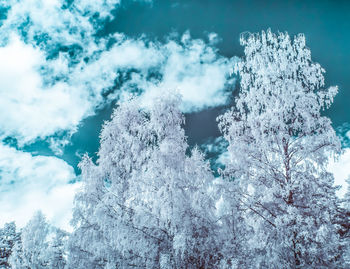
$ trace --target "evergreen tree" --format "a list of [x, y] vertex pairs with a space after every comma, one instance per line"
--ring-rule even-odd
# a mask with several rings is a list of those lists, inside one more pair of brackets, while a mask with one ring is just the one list
[[9, 222], [11, 223], [6, 223], [2, 229], [0, 229], [0, 268], [11, 268], [9, 262], [9, 257], [10, 257], [13, 250], [14, 244], [15, 244], [18, 237], [18, 236], [16, 232], [16, 226], [14, 222]]
[[9, 258], [9, 263], [11, 267], [11, 268], [16, 269], [28, 269], [28, 268], [25, 264], [24, 260], [22, 242], [21, 237], [21, 233], [19, 233], [15, 244], [14, 245], [13, 250], [10, 257]]

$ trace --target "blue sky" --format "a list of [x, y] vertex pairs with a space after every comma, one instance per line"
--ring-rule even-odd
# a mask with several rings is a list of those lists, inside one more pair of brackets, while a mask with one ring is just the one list
[[342, 183], [350, 173], [350, 153], [347, 148], [350, 137], [350, 112], [348, 108], [350, 97], [349, 54], [350, 42], [348, 32], [350, 22], [347, 17], [350, 8], [346, 1], [307, 1], [256, 1], [184, 1], [106, 0], [102, 1], [84, 0], [12, 0], [0, 2], [0, 166], [0, 224], [15, 219], [21, 227], [37, 209], [41, 209], [55, 225], [68, 228], [74, 192], [79, 186], [79, 171], [76, 166], [85, 151], [94, 156], [98, 148], [98, 137], [102, 122], [109, 119], [113, 107], [132, 95], [140, 95], [144, 106], [148, 106], [156, 96], [169, 89], [180, 92], [183, 97], [182, 109], [186, 116], [186, 134], [191, 145], [200, 144], [214, 164], [223, 148], [216, 125], [215, 117], [224, 111], [232, 102], [237, 87], [236, 78], [232, 73], [232, 66], [244, 52], [238, 43], [239, 34], [245, 31], [259, 31], [270, 27], [274, 30], [287, 31], [291, 34], [305, 33], [314, 60], [319, 62], [326, 70], [326, 85], [340, 85], [340, 92], [331, 110], [327, 112], [344, 142], [344, 153], [337, 162], [331, 163], [330, 168], [335, 174], [337, 182]]

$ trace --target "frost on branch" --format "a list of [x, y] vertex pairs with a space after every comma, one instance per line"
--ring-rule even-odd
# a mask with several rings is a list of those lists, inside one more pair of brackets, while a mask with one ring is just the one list
[[329, 106], [337, 92], [337, 87], [324, 88], [324, 71], [319, 64], [312, 61], [310, 50], [306, 47], [304, 34], [292, 38], [286, 33], [274, 34], [269, 30], [260, 34], [242, 35], [240, 42], [244, 46], [245, 57], [237, 66], [240, 77], [240, 92], [235, 105], [230, 111], [218, 118], [219, 126], [229, 144], [230, 159], [223, 174], [233, 179], [238, 188], [235, 193], [240, 201], [241, 213], [248, 226], [254, 230], [249, 252], [255, 256], [256, 267], [296, 268], [294, 267], [336, 267], [342, 264], [339, 236], [337, 232], [338, 226], [335, 222], [338, 204], [335, 192], [333, 176], [326, 171], [326, 165], [330, 155], [338, 153], [340, 144], [328, 118], [321, 115], [321, 110]]
[[45, 216], [39, 211], [32, 218], [16, 237], [15, 243], [9, 260], [11, 267], [15, 269], [29, 268], [42, 269], [40, 268], [59, 269], [64, 269], [66, 265], [66, 242], [68, 234], [60, 229], [51, 226], [46, 220]]
[[73, 222], [76, 228], [70, 238], [70, 255], [68, 261], [70, 266], [76, 268], [86, 268], [92, 265], [96, 268], [129, 268], [134, 266], [149, 268], [207, 268], [218, 265], [222, 256], [219, 249], [221, 238], [215, 216], [215, 200], [208, 191], [210, 185], [213, 180], [213, 176], [201, 153], [197, 149], [193, 150], [191, 156], [186, 156], [187, 144], [183, 128], [184, 118], [179, 109], [180, 96], [170, 94], [156, 100], [150, 111], [141, 109], [136, 99], [122, 104], [114, 111], [111, 121], [105, 123], [101, 135], [101, 144], [96, 165], [87, 155], [81, 163], [83, 187], [76, 197]]

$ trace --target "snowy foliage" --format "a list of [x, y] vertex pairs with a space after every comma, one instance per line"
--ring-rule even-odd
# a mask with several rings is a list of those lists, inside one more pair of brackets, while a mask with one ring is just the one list
[[321, 115], [321, 110], [328, 108], [337, 92], [337, 87], [324, 88], [324, 71], [319, 64], [312, 62], [310, 50], [305, 46], [305, 38], [302, 34], [291, 39], [287, 33], [274, 34], [269, 30], [260, 34], [241, 35], [241, 43], [245, 48], [245, 57], [237, 66], [241, 81], [241, 89], [235, 105], [230, 111], [219, 117], [219, 126], [229, 144], [230, 161], [223, 172], [225, 176], [233, 179], [238, 188], [233, 199], [239, 199], [243, 218], [254, 231], [250, 241], [250, 253], [255, 256], [256, 267], [293, 268], [297, 267], [328, 268], [338, 267], [342, 262], [339, 249], [338, 226], [333, 222], [337, 212], [338, 203], [333, 184], [333, 176], [326, 171], [326, 166], [329, 156], [338, 152], [340, 145], [329, 119]]
[[4, 269], [10, 268], [9, 259], [13, 250], [13, 248], [15, 244], [18, 239], [18, 234], [16, 231], [16, 226], [14, 222], [10, 222], [12, 223], [6, 223], [2, 229], [0, 229], [0, 268], [6, 268]]
[[16, 241], [10, 259], [11, 267], [21, 269], [26, 268], [35, 269], [46, 268], [55, 269], [53, 268], [61, 269], [65, 268], [65, 241], [68, 234], [61, 230], [50, 226], [45, 217], [39, 210], [21, 231], [20, 236]]
[[76, 228], [71, 237], [70, 262], [76, 268], [87, 268], [85, 262], [98, 268], [139, 266], [149, 268], [191, 268], [210, 267], [219, 262], [218, 242], [216, 238], [215, 201], [208, 192], [210, 184], [214, 179], [209, 167], [198, 150], [194, 149], [190, 157], [186, 156], [187, 144], [182, 126], [184, 119], [179, 109], [180, 99], [177, 95], [168, 94], [166, 97], [158, 99], [149, 111], [141, 110], [136, 99], [122, 104], [115, 110], [111, 121], [105, 124], [101, 134], [101, 144], [96, 165], [86, 156], [80, 165], [84, 182], [83, 190], [77, 195], [74, 216]]

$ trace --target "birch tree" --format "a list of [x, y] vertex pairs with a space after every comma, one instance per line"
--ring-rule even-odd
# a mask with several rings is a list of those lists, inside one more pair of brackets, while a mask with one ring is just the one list
[[83, 186], [76, 198], [73, 222], [76, 228], [70, 239], [70, 252], [69, 265], [78, 268], [90, 267], [99, 268], [177, 268], [203, 268], [217, 265], [220, 258], [219, 237], [214, 211], [214, 199], [208, 192], [209, 186], [213, 178], [212, 174], [202, 155], [195, 149], [190, 156], [186, 156], [187, 144], [183, 128], [184, 118], [179, 109], [181, 100], [177, 95], [169, 94], [157, 99], [149, 109], [141, 108], [136, 99], [120, 105], [113, 114], [111, 121], [106, 122], [101, 133], [101, 143], [96, 164], [86, 156], [80, 165], [82, 172]]
[[[70, 267], [81, 268], [105, 268], [118, 266], [122, 268], [131, 265], [140, 258], [138, 254], [137, 247], [153, 250], [153, 247], [144, 245], [141, 235], [149, 232], [139, 229], [133, 228], [133, 216], [134, 212], [127, 204], [130, 197], [130, 186], [132, 175], [141, 173], [141, 165], [143, 161], [144, 151], [147, 147], [148, 143], [145, 139], [146, 132], [144, 126], [146, 117], [134, 100], [120, 105], [114, 112], [111, 121], [105, 124], [101, 133], [101, 143], [99, 151], [97, 165], [86, 155], [80, 164], [82, 175], [83, 185], [81, 190], [76, 196], [73, 214], [73, 222], [75, 229], [71, 236], [69, 245], [70, 253], [68, 262]], [[138, 244], [134, 245], [130, 242], [136, 243], [135, 237], [139, 239]], [[149, 255], [149, 260], [154, 256]]]
[[340, 144], [331, 125], [330, 119], [322, 115], [321, 111], [330, 106], [337, 91], [337, 87], [324, 88], [324, 71], [319, 64], [312, 61], [310, 49], [306, 47], [304, 35], [300, 34], [292, 38], [286, 33], [274, 34], [269, 30], [258, 34], [242, 34], [240, 41], [244, 47], [245, 57], [236, 67], [240, 77], [240, 92], [232, 109], [218, 118], [220, 128], [229, 144], [228, 151], [231, 156], [222, 175], [234, 180], [239, 187], [234, 195], [240, 202], [241, 211], [245, 221], [254, 231], [254, 236], [251, 241], [251, 251], [255, 256], [256, 266], [274, 268], [340, 268], [342, 264], [341, 252], [339, 248], [338, 225], [333, 221], [339, 204], [335, 193], [334, 180], [332, 175], [325, 170], [329, 157], [339, 152]]
[[146, 207], [148, 218], [146, 223], [152, 223], [157, 230], [164, 231], [162, 246], [159, 253], [162, 265], [167, 268], [206, 268], [218, 266], [219, 262], [222, 257], [220, 246], [221, 239], [215, 217], [215, 197], [209, 193], [209, 189], [213, 182], [214, 178], [210, 169], [202, 154], [195, 147], [191, 152], [191, 156], [185, 155], [188, 148], [183, 128], [184, 118], [179, 109], [181, 101], [179, 96], [171, 94], [165, 97], [156, 99], [155, 103], [150, 112], [150, 127], [154, 137], [153, 148], [139, 184], [142, 190], [142, 196], [138, 197]]

